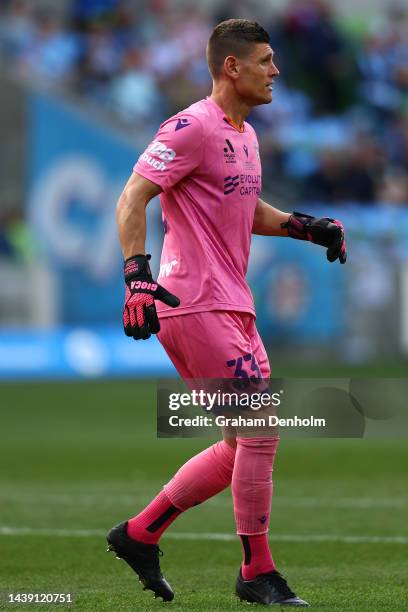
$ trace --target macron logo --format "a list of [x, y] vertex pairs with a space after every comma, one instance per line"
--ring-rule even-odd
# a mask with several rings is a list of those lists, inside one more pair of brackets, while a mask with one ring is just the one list
[[177, 131], [181, 129], [190, 125], [192, 124], [188, 122], [188, 119], [184, 118], [179, 118], [175, 128], [175, 131]]

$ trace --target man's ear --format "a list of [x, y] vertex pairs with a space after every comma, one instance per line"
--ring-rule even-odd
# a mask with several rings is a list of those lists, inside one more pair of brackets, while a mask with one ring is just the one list
[[224, 63], [224, 69], [226, 74], [230, 77], [235, 79], [239, 76], [240, 70], [239, 60], [234, 56], [230, 55], [225, 58]]

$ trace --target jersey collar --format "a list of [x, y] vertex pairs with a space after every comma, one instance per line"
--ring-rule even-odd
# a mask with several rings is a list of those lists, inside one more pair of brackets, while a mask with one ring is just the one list
[[243, 123], [242, 126], [240, 126], [233, 120], [228, 116], [226, 115], [224, 115], [223, 119], [230, 125], [239, 132], [242, 133], [245, 131], [245, 126]]
[[215, 102], [211, 97], [207, 96], [206, 100], [215, 106], [218, 111], [222, 114], [223, 120], [240, 133], [244, 133], [245, 131], [245, 123], [244, 123], [240, 126], [232, 119], [228, 116], [225, 113]]

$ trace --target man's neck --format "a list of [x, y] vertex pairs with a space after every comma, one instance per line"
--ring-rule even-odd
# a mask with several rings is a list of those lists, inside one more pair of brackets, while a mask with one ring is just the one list
[[239, 126], [242, 127], [245, 120], [251, 109], [247, 104], [237, 97], [236, 93], [224, 87], [214, 85], [210, 98], [218, 105], [231, 120]]

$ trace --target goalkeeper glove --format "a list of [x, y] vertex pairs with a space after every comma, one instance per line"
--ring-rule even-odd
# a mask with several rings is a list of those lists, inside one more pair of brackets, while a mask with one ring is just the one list
[[286, 228], [290, 237], [301, 240], [307, 240], [328, 248], [326, 254], [329, 262], [333, 262], [338, 258], [341, 264], [345, 264], [347, 257], [347, 252], [343, 225], [340, 221], [329, 218], [317, 218], [303, 213], [293, 212], [289, 218], [288, 222], [281, 224], [281, 228]]
[[155, 300], [159, 300], [171, 307], [177, 307], [180, 303], [179, 299], [153, 280], [149, 264], [150, 255], [145, 255], [139, 254], [127, 259], [124, 263], [124, 274], [126, 286], [126, 292], [123, 319], [124, 330], [127, 336], [132, 337], [136, 340], [141, 339], [148, 339], [152, 334], [157, 334], [160, 330], [160, 326], [155, 305]]

